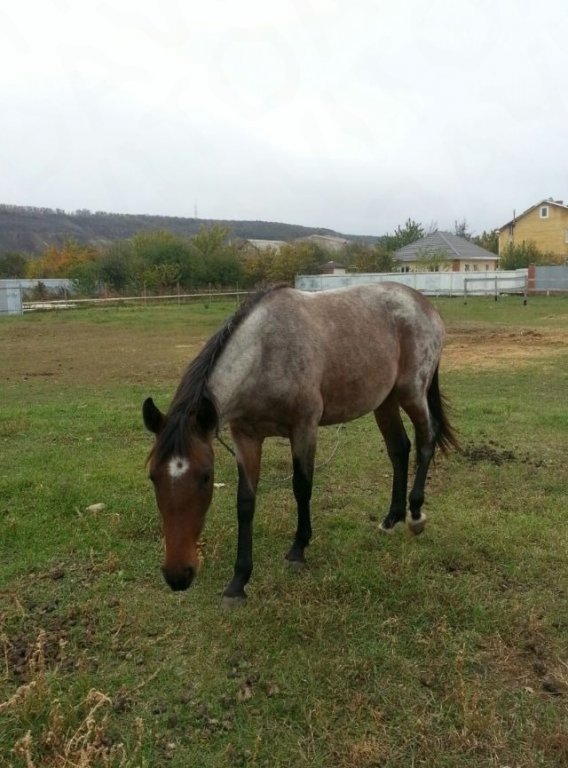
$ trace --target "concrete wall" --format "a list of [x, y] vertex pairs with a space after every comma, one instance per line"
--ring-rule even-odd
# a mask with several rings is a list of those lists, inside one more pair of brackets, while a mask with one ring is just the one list
[[0, 285], [0, 315], [21, 314], [22, 312], [22, 294], [21, 289], [17, 286], [10, 287]]
[[375, 273], [336, 275], [302, 275], [296, 277], [295, 286], [305, 291], [318, 291], [349, 286], [390, 281], [405, 284], [428, 295], [465, 295], [492, 295], [496, 293], [524, 293], [527, 280], [527, 269], [501, 271], [488, 273], [458, 272], [419, 272], [379, 274]]
[[65, 279], [35, 279], [12, 278], [8, 279], [0, 279], [0, 314], [22, 314], [22, 302], [24, 292], [33, 290], [41, 282], [49, 294], [52, 294], [52, 298], [58, 298], [63, 293], [71, 294], [73, 291], [73, 286], [72, 281]]

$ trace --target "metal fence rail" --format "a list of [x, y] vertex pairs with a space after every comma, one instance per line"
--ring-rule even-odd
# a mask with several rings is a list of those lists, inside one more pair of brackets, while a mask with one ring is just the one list
[[113, 305], [119, 305], [124, 303], [145, 305], [149, 303], [163, 302], [168, 303], [184, 303], [188, 301], [203, 300], [210, 301], [226, 299], [233, 297], [237, 303], [251, 292], [245, 291], [231, 291], [225, 292], [178, 293], [163, 295], [146, 295], [119, 297], [89, 298], [72, 299], [72, 298], [23, 302], [22, 307], [24, 312], [43, 310], [68, 309], [90, 306]]

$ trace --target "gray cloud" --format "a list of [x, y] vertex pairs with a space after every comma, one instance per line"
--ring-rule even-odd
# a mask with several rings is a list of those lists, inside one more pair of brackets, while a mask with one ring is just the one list
[[469, 3], [364, 2], [348, 6], [332, 0], [270, 4], [249, 0], [237, 5], [219, 0], [204, 8], [171, 0], [159, 4], [98, 2], [86, 8], [59, 0], [48, 5], [29, 0], [2, 12], [0, 56], [0, 202], [123, 212], [193, 215], [195, 204], [203, 218], [254, 218], [329, 227], [349, 233], [381, 234], [410, 217], [445, 227], [464, 217], [476, 232], [495, 227], [544, 196], [568, 197], [565, 140], [568, 111], [566, 89], [568, 18], [562, 0], [550, 0], [545, 9], [524, 0]]

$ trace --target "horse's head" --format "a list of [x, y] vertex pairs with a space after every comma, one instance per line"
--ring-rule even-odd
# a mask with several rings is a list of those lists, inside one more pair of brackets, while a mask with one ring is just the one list
[[162, 570], [166, 582], [175, 591], [188, 589], [196, 574], [199, 566], [197, 544], [204, 525], [206, 512], [211, 502], [213, 487], [214, 458], [212, 441], [217, 421], [216, 409], [210, 400], [205, 400], [196, 412], [166, 417], [149, 397], [143, 404], [143, 417], [146, 427], [156, 435], [156, 440], [148, 461], [149, 475], [154, 487], [158, 507], [161, 515], [165, 540], [165, 558]]

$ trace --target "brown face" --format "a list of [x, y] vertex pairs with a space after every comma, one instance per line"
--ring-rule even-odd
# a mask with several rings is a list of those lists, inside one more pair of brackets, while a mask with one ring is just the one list
[[[154, 450], [149, 461], [149, 474], [154, 487], [158, 507], [161, 514], [165, 539], [165, 558], [162, 570], [166, 582], [175, 591], [188, 589], [199, 568], [197, 544], [204, 525], [206, 512], [210, 504], [213, 491], [213, 452], [210, 441], [200, 434], [190, 417], [185, 444], [185, 450], [169, 455], [160, 461], [158, 451]], [[168, 422], [154, 404], [148, 405], [144, 403], [144, 420], [147, 427], [159, 437]]]

